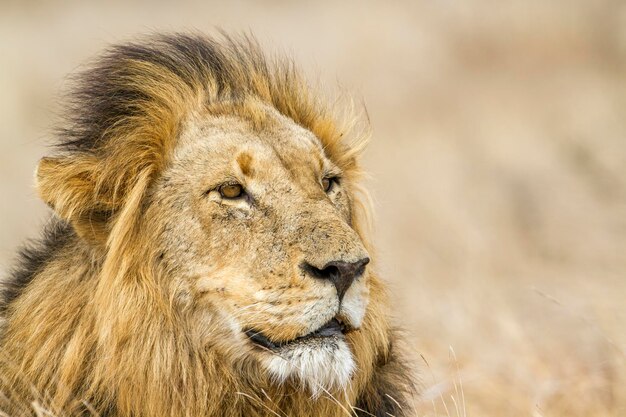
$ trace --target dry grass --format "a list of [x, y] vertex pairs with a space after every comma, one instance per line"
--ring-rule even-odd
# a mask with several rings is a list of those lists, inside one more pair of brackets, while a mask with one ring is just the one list
[[465, 2], [349, 3], [344, 2], [191, 4], [185, 7], [142, 2], [31, 4], [27, 2], [0, 5], [0, 192], [3, 196], [0, 206], [0, 264], [6, 266], [17, 244], [37, 230], [44, 211], [30, 187], [35, 160], [44, 153], [45, 139], [66, 74], [109, 43], [152, 29], [210, 28], [251, 29], [267, 44], [292, 51], [298, 61], [323, 80], [338, 80], [348, 90], [358, 92], [367, 104], [375, 135], [366, 159], [376, 203], [376, 231], [382, 270], [391, 283], [398, 319], [404, 324], [421, 371], [425, 394], [417, 402], [420, 416], [626, 416], [626, 146], [626, 5], [620, 1], [557, 0], [548, 2], [474, 0]]

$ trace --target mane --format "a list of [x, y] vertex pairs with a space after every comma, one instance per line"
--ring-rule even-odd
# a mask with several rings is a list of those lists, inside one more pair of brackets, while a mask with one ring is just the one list
[[[93, 408], [99, 415], [200, 415], [205, 412], [217, 415], [274, 415], [286, 406], [296, 415], [337, 415], [352, 402], [370, 410], [383, 409], [402, 415], [403, 395], [412, 388], [402, 362], [392, 350], [383, 304], [374, 308], [369, 320], [372, 340], [363, 341], [369, 347], [355, 353], [366, 366], [351, 398], [335, 399], [311, 406], [305, 394], [289, 395], [299, 387], [282, 386], [269, 393], [259, 387], [271, 385], [249, 360], [233, 371], [210, 349], [197, 351], [189, 335], [181, 332], [182, 316], [172, 312], [165, 273], [154, 266], [158, 256], [141, 236], [146, 224], [143, 204], [151, 183], [166, 166], [186, 121], [196, 114], [234, 114], [260, 124], [264, 121], [255, 104], [264, 103], [313, 133], [321, 141], [326, 153], [350, 177], [360, 173], [356, 158], [363, 142], [346, 143], [351, 124], [337, 120], [331, 106], [312, 93], [290, 60], [282, 58], [266, 59], [254, 38], [222, 36], [218, 39], [192, 34], [172, 34], [112, 47], [76, 79], [76, 88], [70, 93], [66, 119], [57, 135], [56, 154], [41, 161], [37, 174], [39, 194], [56, 211], [40, 242], [25, 248], [16, 268], [1, 291], [0, 314], [29, 321], [22, 326], [8, 326], [0, 338], [0, 354], [20, 359], [22, 363], [9, 363], [0, 355], [0, 415], [4, 401], [23, 404], [42, 403], [60, 415], [89, 414]], [[397, 386], [397, 400], [390, 402], [383, 393]], [[375, 281], [372, 290], [383, 298], [384, 289]], [[221, 323], [209, 323], [219, 335]], [[278, 401], [264, 410], [268, 407], [264, 397]], [[360, 390], [368, 397], [354, 398]], [[382, 370], [373, 376], [373, 365]], [[28, 346], [43, 346], [39, 352]], [[41, 381], [34, 390], [32, 381]]]
[[[327, 109], [309, 90], [291, 60], [284, 58], [266, 58], [255, 39], [247, 36], [234, 38], [224, 34], [219, 41], [202, 35], [175, 34], [157, 36], [141, 42], [117, 45], [105, 52], [83, 75], [78, 77], [76, 90], [71, 93], [68, 114], [69, 127], [61, 130], [59, 148], [71, 151], [97, 151], [121, 136], [124, 130], [140, 131], [151, 128], [150, 123], [158, 116], [159, 125], [165, 123], [174, 127], [180, 122], [181, 110], [192, 110], [194, 106], [207, 106], [219, 102], [243, 103], [248, 98], [255, 97], [269, 104], [294, 121], [312, 131], [327, 145], [339, 139], [328, 125], [335, 124]], [[167, 138], [159, 137], [159, 144]]]
[[65, 222], [53, 218], [45, 227], [40, 238], [32, 241], [23, 246], [18, 253], [17, 266], [13, 268], [9, 275], [11, 279], [3, 282], [0, 288], [0, 318], [7, 313], [7, 309], [11, 302], [18, 297], [35, 275], [43, 269], [49, 259], [53, 258], [58, 251], [66, 244], [73, 234], [71, 227]]

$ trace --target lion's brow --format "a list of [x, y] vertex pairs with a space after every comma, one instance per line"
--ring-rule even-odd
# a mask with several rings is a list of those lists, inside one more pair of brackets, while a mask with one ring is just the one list
[[252, 161], [253, 159], [251, 154], [245, 151], [243, 151], [237, 156], [236, 160], [242, 173], [246, 176], [250, 176], [253, 174]]

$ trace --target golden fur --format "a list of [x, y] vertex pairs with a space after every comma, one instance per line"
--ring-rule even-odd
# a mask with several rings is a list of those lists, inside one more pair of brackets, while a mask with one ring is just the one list
[[[170, 35], [113, 48], [79, 79], [56, 155], [41, 160], [37, 173], [38, 191], [55, 213], [40, 245], [23, 251], [21, 264], [7, 282], [2, 303], [5, 325], [0, 338], [0, 410], [11, 415], [30, 415], [40, 406], [57, 415], [150, 416], [277, 416], [408, 415], [407, 397], [412, 389], [408, 370], [397, 357], [387, 317], [383, 285], [369, 266], [338, 299], [339, 287], [309, 274], [302, 263], [318, 271], [330, 261], [356, 262], [371, 255], [363, 230], [363, 215], [356, 194], [360, 172], [357, 159], [363, 145], [307, 87], [288, 60], [265, 60], [253, 40], [224, 37], [220, 41], [200, 36]], [[343, 338], [296, 339], [313, 331], [335, 316], [355, 329]], [[219, 193], [221, 184], [235, 181], [244, 185], [246, 198], [228, 199]], [[283, 348], [262, 350], [245, 335], [252, 329]], [[338, 179], [326, 193], [319, 184], [324, 176]]]

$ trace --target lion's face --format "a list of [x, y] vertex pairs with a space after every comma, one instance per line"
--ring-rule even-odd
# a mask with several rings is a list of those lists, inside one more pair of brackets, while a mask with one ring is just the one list
[[[359, 236], [351, 226], [352, 210], [351, 184], [340, 169], [326, 155], [320, 142], [314, 135], [272, 109], [263, 106], [263, 122], [253, 123], [231, 115], [194, 119], [185, 127], [171, 162], [155, 185], [150, 200], [156, 223], [162, 224], [158, 238], [163, 263], [169, 271], [180, 304], [204, 313], [208, 320], [221, 320], [228, 343], [246, 358], [253, 357], [278, 383], [290, 379], [306, 384], [313, 393], [346, 385], [355, 365], [349, 344], [349, 333], [360, 329], [368, 303], [369, 289], [367, 267], [369, 256]], [[196, 324], [199, 334], [207, 323], [200, 319]]]

